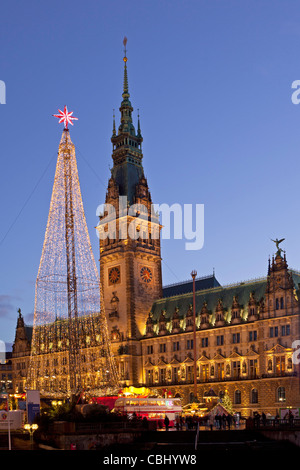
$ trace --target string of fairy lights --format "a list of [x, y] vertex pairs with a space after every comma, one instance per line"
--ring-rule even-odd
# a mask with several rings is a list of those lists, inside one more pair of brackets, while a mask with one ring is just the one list
[[[72, 337], [72, 322], [76, 321], [78, 336], [76, 342], [80, 369], [76, 371], [80, 392], [107, 394], [118, 388], [118, 370], [112, 353], [106, 320], [102, 290], [97, 269], [90, 242], [84, 211], [79, 181], [74, 144], [72, 142], [66, 124], [60, 142], [49, 212], [44, 241], [35, 288], [35, 304], [31, 355], [26, 387], [30, 389], [38, 389], [44, 396], [67, 397], [71, 395], [70, 382], [71, 367], [68, 353], [71, 347]], [[76, 274], [77, 315], [76, 320], [68, 315], [67, 259], [66, 252], [66, 199], [64, 182], [65, 174], [64, 158], [70, 157], [72, 202], [73, 206], [73, 228]]]

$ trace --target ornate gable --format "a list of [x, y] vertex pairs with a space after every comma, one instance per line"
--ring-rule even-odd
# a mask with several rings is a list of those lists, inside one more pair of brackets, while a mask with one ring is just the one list
[[280, 354], [287, 352], [287, 350], [290, 350], [290, 348], [286, 348], [280, 344], [279, 343], [275, 345], [270, 349], [266, 351], [267, 353]]
[[175, 354], [170, 362], [170, 364], [179, 364], [180, 362], [177, 358], [177, 357]]
[[208, 362], [211, 360], [205, 355], [207, 354], [203, 354], [199, 357], [198, 361], [204, 362]]
[[246, 352], [247, 353], [243, 355], [246, 357], [248, 357], [259, 356], [258, 352], [256, 352], [253, 346], [250, 346], [249, 350]]
[[214, 361], [219, 360], [224, 360], [225, 358], [225, 356], [218, 352], [213, 358]]
[[194, 362], [192, 358], [189, 356], [187, 356], [182, 363], [193, 363]]
[[151, 360], [152, 359], [147, 358], [147, 359], [144, 364], [146, 368], [147, 367], [152, 366], [153, 368], [154, 364]]
[[228, 357], [228, 358], [232, 359], [235, 358], [240, 359], [244, 356], [242, 356], [236, 351], [233, 351]]
[[167, 363], [164, 358], [165, 357], [161, 356], [158, 361], [157, 365], [167, 365]]

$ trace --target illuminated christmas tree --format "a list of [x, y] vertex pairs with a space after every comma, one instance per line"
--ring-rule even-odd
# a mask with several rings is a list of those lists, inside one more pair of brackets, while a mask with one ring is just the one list
[[91, 247], [82, 201], [74, 145], [71, 140], [68, 127], [75, 118], [66, 108], [57, 115], [59, 122], [64, 122], [64, 128], [59, 146], [58, 156], [49, 213], [42, 253], [36, 283], [34, 319], [30, 365], [26, 388], [40, 390], [44, 396], [75, 396], [84, 391], [93, 393], [106, 391], [117, 386], [118, 382], [117, 370], [111, 353], [101, 288], [97, 269]]
[[229, 396], [227, 390], [224, 395], [221, 400], [220, 400], [223, 407], [231, 414], [235, 413], [234, 412], [233, 405], [231, 400]]

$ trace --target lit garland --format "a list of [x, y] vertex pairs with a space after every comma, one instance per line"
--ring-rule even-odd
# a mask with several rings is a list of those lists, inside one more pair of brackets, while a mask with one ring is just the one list
[[[33, 332], [30, 363], [27, 380], [27, 389], [39, 389], [42, 395], [52, 397], [69, 397], [72, 393], [70, 386], [70, 348], [76, 344], [76, 353], [78, 357], [78, 369], [76, 369], [76, 380], [80, 391], [86, 391], [90, 394], [95, 393], [106, 394], [118, 388], [118, 372], [112, 352], [107, 327], [102, 290], [90, 242], [82, 201], [74, 146], [70, 138], [69, 131], [64, 129], [60, 143], [49, 213], [42, 253], [36, 282]], [[66, 218], [65, 159], [69, 159], [70, 165], [71, 199], [72, 197], [76, 278], [77, 319], [68, 317], [68, 296], [66, 242]], [[76, 339], [71, 334], [75, 320], [78, 334]]]

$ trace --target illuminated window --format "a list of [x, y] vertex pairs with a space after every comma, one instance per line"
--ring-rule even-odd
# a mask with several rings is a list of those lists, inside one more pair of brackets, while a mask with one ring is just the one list
[[286, 387], [279, 387], [277, 390], [277, 401], [279, 402], [286, 401], [285, 388]]
[[276, 375], [284, 375], [285, 371], [285, 357], [283, 356], [277, 356], [275, 359], [275, 369]]
[[257, 359], [251, 359], [249, 363], [249, 373], [251, 377], [256, 377], [257, 375]]

